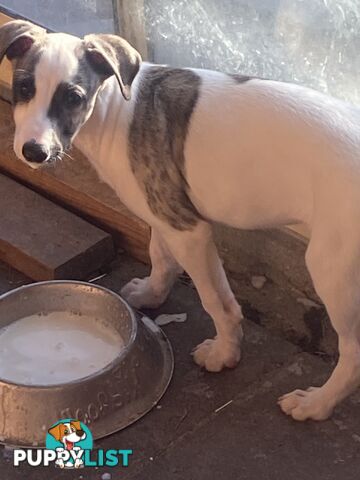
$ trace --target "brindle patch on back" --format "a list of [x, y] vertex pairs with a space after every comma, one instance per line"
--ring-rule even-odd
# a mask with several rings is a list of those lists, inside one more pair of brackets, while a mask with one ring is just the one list
[[246, 82], [254, 78], [249, 76], [238, 74], [228, 74], [228, 76], [232, 78], [236, 83], [241, 84]]
[[190, 70], [151, 66], [141, 79], [137, 95], [133, 118], [130, 128], [128, 145], [131, 168], [145, 194], [150, 208], [154, 214], [168, 223], [174, 228], [180, 230], [187, 230], [195, 226], [201, 217], [192, 203], [188, 194], [189, 187], [185, 175], [185, 165], [184, 148], [192, 113], [198, 100], [201, 80], [197, 74]]

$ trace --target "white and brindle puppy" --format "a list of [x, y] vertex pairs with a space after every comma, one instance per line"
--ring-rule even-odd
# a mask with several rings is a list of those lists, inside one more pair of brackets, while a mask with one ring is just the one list
[[219, 371], [225, 367], [234, 367], [240, 358], [242, 312], [230, 288], [213, 240], [211, 222], [218, 222], [244, 229], [271, 227], [300, 222], [307, 224], [312, 232], [305, 259], [317, 292], [324, 303], [339, 337], [339, 361], [329, 380], [322, 387], [295, 391], [283, 396], [279, 402], [283, 411], [298, 420], [327, 418], [335, 406], [360, 384], [360, 109], [301, 86], [196, 69], [181, 69], [142, 63], [139, 54], [122, 38], [110, 35], [90, 35], [82, 39], [65, 34], [49, 34], [28, 22], [14, 20], [0, 29], [0, 58], [7, 56], [13, 63], [13, 94], [16, 129], [14, 146], [17, 157], [34, 168], [52, 161], [62, 154], [73, 142], [88, 158], [102, 179], [114, 189], [125, 205], [152, 227], [150, 251], [152, 268], [149, 278], [132, 280], [121, 292], [131, 305], [155, 307], [164, 302], [176, 278], [183, 269], [191, 276], [205, 309], [213, 319], [217, 335], [198, 346], [194, 353], [195, 362], [211, 371]]

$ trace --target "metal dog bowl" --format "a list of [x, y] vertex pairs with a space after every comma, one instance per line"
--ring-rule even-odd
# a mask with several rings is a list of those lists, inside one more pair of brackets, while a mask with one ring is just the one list
[[171, 347], [166, 337], [156, 325], [146, 319], [137, 321], [134, 312], [119, 296], [107, 289], [87, 283], [68, 281], [52, 281], [33, 284], [19, 288], [0, 297], [0, 328], [25, 317], [43, 312], [69, 311], [89, 315], [114, 328], [119, 332], [125, 343], [117, 358], [104, 368], [87, 377], [67, 383], [48, 386], [24, 385], [16, 384], [0, 378], [0, 443], [17, 446], [44, 446], [47, 429], [60, 419], [71, 418], [82, 421], [90, 428], [95, 439], [101, 438], [124, 428], [137, 420], [153, 408], [165, 392], [172, 377], [174, 361]]

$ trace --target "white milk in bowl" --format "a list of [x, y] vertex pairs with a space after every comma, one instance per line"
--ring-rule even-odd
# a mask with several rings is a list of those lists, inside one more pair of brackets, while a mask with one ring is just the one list
[[32, 385], [54, 385], [69, 382], [80, 379], [101, 370], [116, 358], [125, 345], [120, 335], [113, 327], [105, 326], [92, 317], [66, 312], [53, 312], [48, 314], [38, 314], [23, 318], [5, 327], [0, 330], [0, 379], [19, 384]]

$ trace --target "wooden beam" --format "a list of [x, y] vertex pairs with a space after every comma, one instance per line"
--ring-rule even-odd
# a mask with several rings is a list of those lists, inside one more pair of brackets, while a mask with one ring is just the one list
[[115, 0], [117, 3], [117, 11], [119, 30], [120, 35], [126, 39], [131, 45], [139, 51], [144, 60], [148, 60], [148, 53], [146, 33], [146, 27], [144, 11], [144, 0]]
[[1, 206], [0, 223], [0, 259], [35, 280], [70, 279], [87, 279], [87, 276], [108, 263], [114, 257], [114, 245], [110, 235], [13, 180], [0, 174], [0, 202]]

